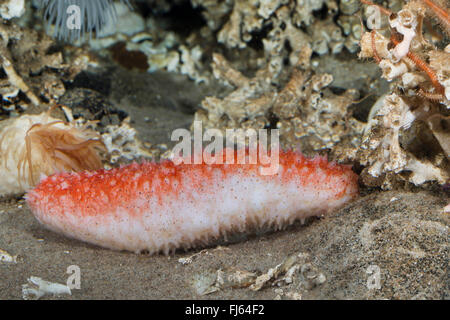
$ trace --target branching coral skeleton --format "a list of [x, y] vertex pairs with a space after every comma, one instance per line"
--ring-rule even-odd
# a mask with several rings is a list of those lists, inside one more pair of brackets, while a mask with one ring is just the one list
[[[435, 92], [426, 91], [422, 88], [417, 89], [417, 94], [425, 98], [436, 101], [449, 100], [444, 96], [445, 88], [439, 81], [436, 72], [417, 54], [411, 51], [412, 42], [414, 38], [418, 38], [420, 44], [425, 45], [422, 33], [422, 21], [427, 11], [423, 4], [424, 2], [442, 23], [445, 32], [449, 34], [449, 14], [447, 9], [442, 8], [430, 0], [416, 1], [411, 1], [399, 13], [393, 13], [389, 10], [366, 0], [361, 0], [361, 2], [368, 5], [375, 6], [384, 14], [389, 16], [389, 22], [392, 29], [390, 40], [395, 47], [389, 51], [388, 56], [382, 57], [378, 54], [376, 43], [376, 37], [383, 37], [373, 29], [370, 33], [370, 43], [372, 50], [372, 56], [379, 65], [384, 58], [389, 60], [395, 64], [401, 64], [400, 60], [407, 58], [418, 68], [422, 71], [426, 73], [430, 80]], [[385, 63], [380, 67], [386, 67], [392, 69], [392, 63]], [[398, 36], [402, 37], [401, 41]], [[402, 66], [407, 66], [407, 63]]]
[[[373, 184], [388, 188], [393, 187], [392, 182], [405, 180], [417, 185], [430, 181], [445, 183], [449, 178], [449, 162], [450, 156], [448, 142], [450, 134], [446, 127], [448, 112], [443, 110], [450, 107], [450, 45], [442, 51], [431, 42], [425, 39], [422, 30], [423, 20], [430, 16], [437, 18], [444, 32], [448, 34], [448, 9], [442, 5], [440, 1], [422, 0], [409, 1], [401, 10], [395, 13], [367, 0], [360, 0], [364, 4], [375, 6], [383, 14], [389, 17], [390, 36], [386, 37], [378, 30], [374, 29], [364, 34], [360, 43], [361, 47], [360, 58], [373, 58], [382, 70], [384, 78], [390, 81], [396, 81], [392, 92], [382, 99], [382, 106], [371, 113], [368, 127], [365, 131], [359, 161], [367, 167], [361, 174], [368, 184], [374, 177], [379, 180]], [[419, 154], [428, 148], [428, 157]], [[424, 146], [425, 141], [437, 147]]]
[[12, 60], [8, 51], [7, 47], [9, 40], [8, 32], [7, 32], [0, 23], [0, 37], [1, 35], [0, 44], [0, 62], [5, 72], [6, 73], [11, 84], [21, 90], [30, 100], [34, 105], [39, 105], [40, 101], [38, 97], [34, 94], [25, 82], [17, 73], [14, 68], [12, 64]]

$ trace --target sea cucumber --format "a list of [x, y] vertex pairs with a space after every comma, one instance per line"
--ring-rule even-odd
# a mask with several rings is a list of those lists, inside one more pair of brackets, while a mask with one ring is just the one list
[[260, 175], [261, 164], [175, 164], [171, 161], [135, 163], [116, 169], [74, 173], [59, 173], [43, 179], [38, 186], [26, 195], [27, 202], [37, 220], [49, 229], [67, 236], [112, 249], [154, 253], [161, 252], [167, 253], [178, 248], [188, 248], [209, 243], [213, 240], [235, 232], [246, 232], [267, 227], [280, 229], [297, 220], [302, 220], [310, 216], [323, 215], [344, 205], [358, 195], [357, 175], [347, 166], [330, 163], [323, 157], [307, 158], [295, 151], [281, 151], [279, 155], [279, 169], [276, 175]]

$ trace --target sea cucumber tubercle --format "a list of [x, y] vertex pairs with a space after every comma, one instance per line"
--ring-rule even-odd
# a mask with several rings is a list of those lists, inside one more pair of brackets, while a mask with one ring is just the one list
[[330, 163], [323, 157], [309, 159], [294, 151], [282, 151], [279, 156], [279, 169], [276, 175], [260, 175], [260, 164], [181, 164], [177, 165], [168, 160], [159, 163], [149, 162], [134, 164], [115, 169], [75, 173], [60, 173], [46, 178], [26, 195], [27, 202], [37, 220], [49, 229], [67, 236], [108, 248], [119, 250], [158, 252], [166, 253], [177, 248], [188, 248], [204, 244], [233, 232], [243, 232], [265, 227], [279, 229], [297, 220], [325, 214], [344, 205], [358, 195], [357, 176], [349, 167]]

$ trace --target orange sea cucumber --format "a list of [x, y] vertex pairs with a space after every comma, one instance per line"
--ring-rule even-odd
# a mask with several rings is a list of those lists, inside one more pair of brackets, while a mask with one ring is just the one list
[[206, 243], [232, 232], [242, 232], [264, 227], [281, 228], [299, 219], [325, 214], [340, 207], [358, 195], [357, 175], [347, 166], [330, 163], [322, 156], [309, 159], [294, 151], [282, 151], [279, 155], [279, 169], [276, 175], [260, 175], [261, 164], [176, 164], [168, 160], [159, 163], [149, 162], [133, 164], [116, 169], [77, 173], [61, 173], [46, 178], [26, 195], [27, 202], [36, 218], [47, 228], [71, 237], [116, 250], [163, 252], [167, 253], [177, 248], [188, 248]]

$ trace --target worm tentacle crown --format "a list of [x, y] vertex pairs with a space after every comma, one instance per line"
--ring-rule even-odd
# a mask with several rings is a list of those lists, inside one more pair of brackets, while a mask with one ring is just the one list
[[[84, 38], [87, 32], [92, 39], [92, 33], [97, 33], [103, 28], [110, 19], [114, 21], [117, 17], [116, 11], [112, 0], [41, 0], [39, 4], [39, 9], [44, 9], [44, 18], [47, 22], [48, 29], [52, 24], [54, 27], [53, 36], [61, 40], [73, 41]], [[79, 10], [80, 26], [72, 28], [68, 22], [74, 13], [69, 7], [76, 6]], [[121, 2], [130, 6], [129, 0], [120, 0]]]

